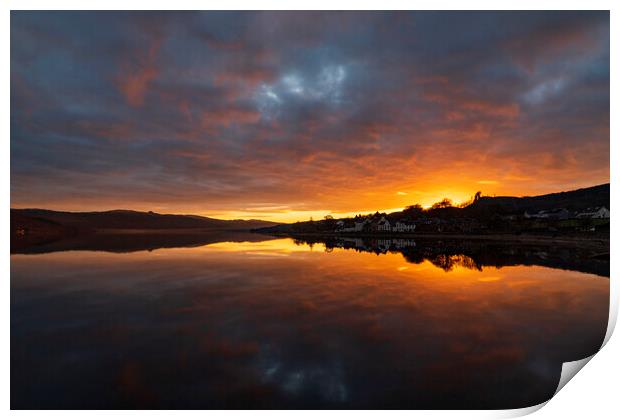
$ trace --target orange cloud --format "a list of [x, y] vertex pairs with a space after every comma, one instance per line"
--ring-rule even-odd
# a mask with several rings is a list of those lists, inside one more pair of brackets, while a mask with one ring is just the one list
[[158, 76], [159, 71], [155, 64], [156, 58], [161, 45], [161, 37], [153, 41], [146, 53], [142, 56], [133, 57], [123, 63], [121, 73], [117, 78], [117, 84], [129, 105], [136, 107], [143, 106], [144, 99], [149, 83]]
[[256, 123], [260, 118], [260, 113], [256, 110], [236, 108], [229, 108], [223, 109], [205, 111], [202, 116], [202, 126], [206, 128], [211, 128], [221, 126], [227, 127], [233, 124], [249, 124]]
[[519, 105], [515, 103], [505, 104], [501, 104], [486, 102], [479, 100], [472, 100], [461, 104], [461, 108], [467, 110], [479, 112], [491, 116], [510, 118], [515, 118], [519, 115], [520, 109]]

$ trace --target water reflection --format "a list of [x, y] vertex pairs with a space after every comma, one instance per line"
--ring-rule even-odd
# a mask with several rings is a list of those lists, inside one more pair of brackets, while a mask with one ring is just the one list
[[531, 243], [477, 240], [445, 237], [441, 239], [420, 237], [415, 239], [407, 238], [337, 237], [311, 237], [294, 239], [296, 244], [307, 244], [311, 246], [322, 244], [329, 253], [335, 247], [379, 254], [392, 253], [401, 253], [409, 263], [417, 263], [429, 261], [448, 272], [456, 266], [460, 266], [481, 271], [483, 267], [489, 266], [498, 267], [520, 265], [535, 265], [587, 272], [609, 277], [609, 244], [586, 242], [577, 247], [575, 243], [559, 242], [535, 242]]
[[299, 251], [301, 245], [330, 252], [335, 248], [353, 249], [362, 252], [369, 252], [377, 254], [402, 253], [408, 262], [415, 263], [429, 261], [449, 271], [454, 264], [480, 269], [484, 266], [536, 265], [587, 272], [609, 277], [609, 243], [603, 241], [569, 242], [565, 241], [537, 242], [495, 241], [445, 237], [440, 239], [427, 237], [405, 238], [319, 237], [315, 236], [278, 241], [269, 236], [246, 232], [208, 232], [176, 234], [158, 233], [130, 234], [103, 234], [72, 237], [48, 243], [27, 245], [12, 243], [11, 253], [26, 254], [35, 254], [81, 250], [123, 253], [146, 250], [151, 251], [175, 248], [200, 248], [208, 245], [219, 248], [226, 247], [235, 252], [242, 252], [244, 247], [250, 247], [251, 252], [274, 252], [269, 248], [274, 246], [285, 247], [290, 251]]
[[489, 266], [464, 253], [449, 253], [420, 260], [409, 256], [412, 246], [379, 254], [325, 244], [280, 239], [261, 242], [222, 242], [194, 248], [177, 248], [119, 254], [79, 251], [11, 257], [11, 408], [514, 408], [536, 404], [551, 397], [559, 379], [561, 363], [590, 355], [600, 347], [606, 330], [609, 300], [609, 279], [595, 275], [536, 266]]

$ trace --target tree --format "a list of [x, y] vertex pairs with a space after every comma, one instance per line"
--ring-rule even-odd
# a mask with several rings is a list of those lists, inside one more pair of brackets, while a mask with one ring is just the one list
[[444, 198], [444, 199], [437, 203], [433, 204], [431, 208], [434, 209], [448, 208], [453, 206], [452, 202], [453, 201], [448, 198]]
[[324, 216], [324, 220], [322, 224], [325, 230], [333, 231], [336, 227], [336, 222], [333, 217], [334, 216], [329, 215], [325, 215], [327, 216]]
[[417, 204], [410, 205], [405, 207], [405, 211], [414, 212], [419, 212], [423, 211], [423, 207], [420, 204], [416, 203]]
[[402, 213], [408, 217], [416, 217], [420, 216], [424, 213], [424, 209], [421, 205], [416, 203], [417, 204], [406, 206]]

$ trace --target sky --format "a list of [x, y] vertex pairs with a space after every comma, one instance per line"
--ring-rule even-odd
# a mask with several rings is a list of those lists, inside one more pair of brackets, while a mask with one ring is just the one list
[[40, 12], [13, 12], [11, 18], [11, 206], [75, 211], [121, 209], [197, 214], [227, 219], [252, 218], [287, 222], [402, 208], [415, 202], [427, 206], [446, 197], [461, 203], [480, 191], [485, 195], [535, 195], [609, 183], [610, 113], [609, 12]]

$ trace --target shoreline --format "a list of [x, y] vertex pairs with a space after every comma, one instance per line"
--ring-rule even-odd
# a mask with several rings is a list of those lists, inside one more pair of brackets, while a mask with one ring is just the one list
[[134, 245], [148, 247], [159, 246], [163, 243], [195, 242], [199, 243], [204, 237], [208, 242], [218, 238], [238, 238], [247, 237], [252, 240], [257, 237], [268, 238], [314, 239], [318, 241], [331, 238], [361, 238], [366, 240], [403, 239], [438, 241], [457, 241], [494, 242], [507, 244], [561, 246], [584, 249], [602, 256], [610, 254], [610, 240], [608, 236], [558, 236], [523, 234], [519, 235], [506, 233], [502, 234], [425, 233], [408, 233], [388, 232], [384, 233], [352, 232], [306, 232], [302, 233], [282, 232], [266, 232], [261, 230], [227, 229], [191, 229], [185, 228], [163, 229], [108, 229], [77, 230], [49, 235], [39, 235], [20, 237], [11, 236], [11, 251], [61, 246], [63, 245], [90, 244], [94, 247], [98, 243], [114, 242], [114, 247], [122, 247]]

